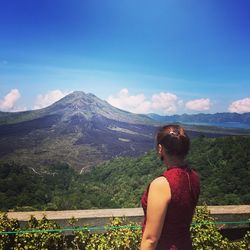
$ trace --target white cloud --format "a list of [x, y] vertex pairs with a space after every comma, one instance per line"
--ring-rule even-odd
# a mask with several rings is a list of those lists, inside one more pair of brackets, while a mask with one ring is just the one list
[[204, 98], [200, 99], [199, 99], [188, 101], [185, 105], [186, 108], [191, 110], [200, 111], [209, 110], [211, 105], [210, 100], [211, 99], [205, 98], [207, 99]]
[[150, 103], [149, 101], [146, 101], [146, 99], [144, 95], [143, 94], [133, 95], [129, 95], [128, 89], [124, 88], [115, 96], [109, 96], [107, 100], [110, 104], [118, 108], [126, 110], [131, 112], [138, 113], [146, 113], [149, 111]]
[[60, 90], [53, 90], [44, 95], [39, 95], [37, 96], [35, 104], [34, 109], [40, 109], [48, 106], [52, 104], [62, 98], [68, 94], [70, 93], [66, 92], [63, 92]]
[[151, 111], [154, 112], [158, 112], [166, 114], [176, 112], [178, 105], [178, 99], [176, 95], [170, 93], [162, 92], [161, 93], [153, 95], [151, 101]]
[[13, 89], [2, 99], [4, 100], [0, 100], [0, 109], [6, 111], [12, 111], [16, 108], [14, 106], [16, 102], [21, 96], [21, 95], [18, 89]]
[[177, 108], [179, 105], [179, 101], [176, 95], [169, 93], [162, 92], [158, 94], [154, 94], [149, 101], [148, 101], [144, 95], [144, 94], [133, 95], [129, 95], [129, 93], [128, 89], [124, 88], [115, 96], [109, 96], [107, 100], [110, 104], [118, 108], [129, 111], [135, 113], [147, 113], [154, 112], [166, 114], [168, 113], [172, 113], [176, 112]]
[[232, 103], [231, 104], [228, 109], [231, 112], [235, 112], [239, 113], [250, 112], [250, 98], [246, 98], [239, 100], [235, 101]]

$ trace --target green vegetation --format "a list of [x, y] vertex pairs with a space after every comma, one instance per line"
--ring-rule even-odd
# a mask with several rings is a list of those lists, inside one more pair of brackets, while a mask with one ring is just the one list
[[[149, 182], [164, 171], [165, 167], [156, 156], [155, 152], [152, 151], [138, 158], [117, 158], [97, 166], [90, 172], [80, 175], [67, 165], [60, 164], [51, 166], [38, 173], [30, 167], [13, 164], [4, 164], [0, 165], [0, 210], [5, 211], [12, 209], [17, 211], [38, 210], [88, 209], [93, 208], [137, 207], [140, 205], [140, 199]], [[192, 148], [188, 158], [191, 167], [197, 170], [201, 177], [202, 188], [200, 199], [200, 205], [205, 202], [209, 205], [250, 204], [250, 188], [249, 184], [250, 174], [250, 137], [242, 137], [207, 138], [201, 137], [192, 140]]]
[[[124, 218], [113, 218], [109, 224], [105, 226], [106, 230], [104, 233], [96, 233], [95, 231], [85, 230], [80, 230], [75, 225], [76, 220], [74, 218], [70, 222], [73, 228], [77, 229], [72, 232], [73, 236], [69, 237], [60, 232], [60, 228], [56, 223], [45, 218], [38, 220], [32, 217], [25, 228], [20, 228], [18, 221], [8, 218], [5, 213], [0, 216], [0, 232], [8, 232], [13, 231], [20, 232], [17, 234], [4, 234], [0, 233], [0, 249], [5, 250], [43, 249], [45, 250], [54, 249], [71, 250], [75, 249], [82, 250], [84, 249], [89, 250], [99, 249], [97, 250], [114, 250], [118, 249], [122, 250], [139, 249], [141, 238], [141, 229], [139, 224], [129, 222]], [[198, 250], [208, 250], [212, 249], [225, 250], [246, 250], [250, 239], [250, 232], [247, 232], [243, 239], [235, 242], [231, 242], [226, 238], [222, 237], [217, 226], [213, 224], [214, 221], [206, 207], [203, 207], [196, 210], [191, 229], [191, 235], [194, 248]], [[30, 230], [34, 232], [24, 233], [21, 232]], [[56, 230], [53, 232], [45, 230]], [[86, 230], [86, 224], [84, 227]]]
[[50, 206], [50, 202], [55, 196], [58, 191], [60, 195], [69, 190], [71, 182], [76, 174], [73, 169], [70, 168], [66, 165], [59, 165], [50, 167], [49, 171], [39, 174], [33, 169], [23, 166], [5, 164], [0, 166], [0, 209], [4, 211], [11, 209], [21, 211], [46, 209], [44, 208]]
[[231, 137], [207, 139], [203, 138], [196, 139], [192, 141], [192, 150], [189, 159], [193, 168], [197, 169], [201, 176], [202, 190], [200, 199], [200, 203], [207, 202], [205, 203], [216, 205], [245, 204], [250, 204], [250, 188], [249, 184], [250, 174], [250, 136], [246, 137]]

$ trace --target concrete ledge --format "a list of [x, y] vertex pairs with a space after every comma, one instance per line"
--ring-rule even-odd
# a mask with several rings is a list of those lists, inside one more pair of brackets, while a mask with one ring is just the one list
[[211, 214], [250, 214], [250, 205], [227, 205], [225, 206], [208, 206], [209, 211], [210, 209]]
[[[65, 227], [71, 226], [67, 222], [72, 218], [78, 219], [78, 226], [86, 225], [95, 226], [101, 226], [105, 225], [109, 222], [111, 218], [116, 217], [126, 217], [128, 221], [142, 222], [143, 218], [143, 212], [142, 208], [125, 208], [121, 209], [105, 209], [83, 210], [76, 210], [54, 211], [42, 211], [20, 212], [8, 212], [7, 214], [9, 218], [14, 218], [18, 220], [21, 225], [25, 225], [32, 215], [36, 218], [41, 219], [44, 215], [50, 220], [56, 221], [60, 226]], [[212, 216], [218, 221], [247, 221], [250, 217], [250, 205], [239, 205], [235, 206], [231, 205], [229, 206], [208, 206]], [[244, 227], [249, 227], [249, 224], [245, 224], [243, 225], [236, 224], [232, 225], [226, 225], [225, 228]]]
[[124, 209], [104, 209], [82, 210], [76, 210], [54, 211], [42, 211], [20, 212], [11, 212], [7, 213], [9, 218], [13, 218], [18, 220], [21, 226], [25, 226], [32, 215], [36, 218], [41, 220], [45, 215], [47, 219], [54, 221], [62, 227], [72, 227], [69, 223], [70, 219], [74, 218], [78, 220], [76, 224], [78, 226], [85, 226], [98, 227], [103, 226], [108, 224], [112, 218], [117, 217], [126, 217], [127, 220], [130, 221], [141, 223], [143, 218], [143, 212], [142, 208], [126, 208]]
[[54, 211], [42, 211], [20, 212], [11, 212], [7, 213], [9, 218], [14, 218], [23, 221], [27, 221], [30, 219], [31, 215], [35, 216], [37, 219], [41, 219], [45, 214], [47, 218], [51, 220], [66, 219], [70, 219], [73, 217], [77, 219], [86, 218], [104, 218], [121, 217], [125, 216], [126, 217], [142, 217], [143, 213], [142, 208], [127, 208], [125, 209], [104, 209], [82, 210], [76, 210]]

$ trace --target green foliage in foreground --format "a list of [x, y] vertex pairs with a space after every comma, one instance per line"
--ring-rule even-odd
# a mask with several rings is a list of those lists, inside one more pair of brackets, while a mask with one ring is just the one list
[[[56, 210], [100, 208], [137, 207], [140, 205], [140, 199], [147, 186], [154, 178], [162, 173], [166, 168], [157, 157], [154, 150], [138, 158], [117, 158], [97, 166], [87, 173], [81, 175], [76, 173], [69, 166], [61, 164], [49, 167], [38, 174], [30, 167], [13, 164], [0, 164], [0, 210], [7, 211], [11, 209], [17, 211], [40, 210]], [[231, 137], [217, 138], [205, 138], [201, 137], [192, 140], [191, 149], [188, 159], [190, 166], [198, 171], [201, 177], [201, 189], [200, 204], [206, 203], [210, 205], [250, 204], [250, 187], [249, 183], [250, 175], [250, 137], [236, 136]]]
[[218, 226], [214, 225], [215, 220], [210, 214], [206, 207], [201, 207], [198, 209], [196, 209], [196, 212], [192, 222], [194, 223], [191, 228], [191, 232], [193, 247], [198, 250], [216, 249], [220, 250], [239, 250], [248, 249], [250, 241], [250, 231], [247, 232], [243, 239], [239, 241], [231, 242], [226, 238], [223, 238], [219, 231]]
[[[124, 218], [113, 218], [110, 223], [106, 227], [106, 231], [101, 233], [92, 232], [89, 230], [79, 231], [75, 224], [76, 220], [72, 219], [70, 223], [75, 230], [72, 237], [66, 237], [65, 234], [58, 232], [38, 232], [19, 234], [0, 234], [0, 250], [14, 250], [37, 249], [50, 250], [54, 249], [71, 250], [75, 249], [98, 250], [134, 250], [139, 249], [141, 238], [141, 229], [139, 224], [129, 222]], [[218, 227], [211, 223], [214, 221], [206, 207], [197, 209], [193, 221], [194, 224], [191, 228], [192, 239], [194, 248], [198, 250], [209, 250], [213, 249], [222, 250], [246, 250], [250, 241], [250, 232], [247, 232], [244, 238], [236, 242], [230, 242], [227, 238], [223, 238], [218, 229]], [[17, 221], [12, 219], [8, 219], [5, 213], [0, 216], [0, 231], [11, 231], [32, 230], [61, 229], [56, 223], [45, 218], [38, 221], [32, 216], [26, 228], [20, 228]]]

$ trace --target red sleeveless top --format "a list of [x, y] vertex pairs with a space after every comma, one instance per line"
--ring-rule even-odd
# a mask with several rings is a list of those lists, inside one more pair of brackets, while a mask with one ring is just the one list
[[[190, 226], [194, 212], [195, 208], [197, 204], [200, 191], [200, 183], [198, 174], [193, 170], [188, 167], [180, 167], [176, 166], [167, 169], [161, 176], [164, 176], [167, 180], [169, 184], [171, 192], [171, 199], [168, 206], [163, 227], [162, 232], [157, 245], [156, 250], [193, 250], [190, 234]], [[141, 201], [144, 213], [143, 233], [146, 224], [147, 202], [148, 193], [149, 187], [143, 195]]]

